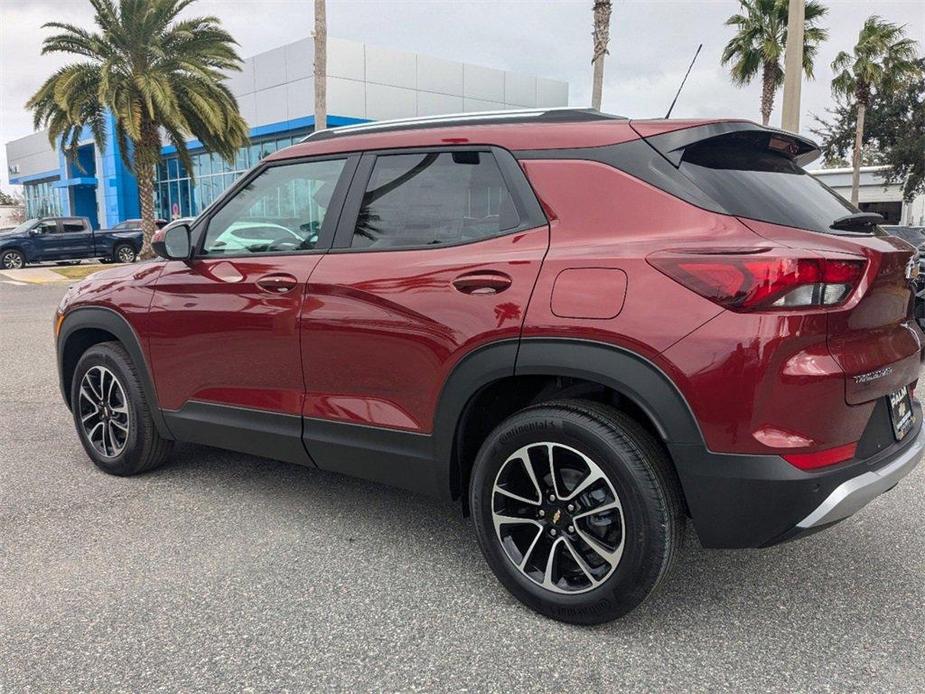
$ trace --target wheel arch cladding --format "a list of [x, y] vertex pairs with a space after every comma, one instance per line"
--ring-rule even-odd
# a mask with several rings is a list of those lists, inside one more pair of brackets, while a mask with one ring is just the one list
[[516, 375], [528, 375], [548, 373], [597, 382], [625, 396], [642, 410], [656, 426], [659, 437], [665, 442], [703, 443], [702, 434], [689, 406], [677, 387], [663, 371], [649, 360], [625, 348], [595, 341], [564, 338], [527, 338], [522, 341], [517, 360]]
[[[566, 338], [528, 338], [521, 341], [518, 349], [515, 341], [484, 347], [463, 360], [447, 381], [440, 399], [434, 433], [435, 456], [451, 497], [464, 499], [472, 448], [481, 442], [465, 442], [465, 434], [471, 430], [472, 417], [490, 418], [494, 411], [485, 404], [494, 399], [492, 389], [510, 385], [514, 392], [506, 407], [500, 406], [498, 421], [484, 421], [476, 431], [486, 434], [508, 414], [528, 405], [563, 395], [582, 397], [581, 388], [593, 385], [618, 396], [636, 410], [641, 424], [651, 426], [653, 433], [663, 444], [680, 443], [703, 445], [702, 434], [686, 401], [669, 377], [650, 361], [631, 351], [609, 344]], [[569, 378], [571, 385], [557, 390], [549, 388], [550, 381]], [[510, 369], [511, 347], [515, 349], [516, 365]], [[569, 389], [579, 388], [574, 396]]]
[[101, 307], [81, 307], [71, 311], [64, 319], [56, 342], [59, 385], [66, 404], [70, 408], [70, 385], [78, 362], [83, 353], [95, 344], [111, 341], [118, 342], [128, 353], [140, 376], [143, 390], [159, 433], [164, 438], [172, 439], [158, 404], [154, 383], [137, 334], [125, 318], [114, 310]]

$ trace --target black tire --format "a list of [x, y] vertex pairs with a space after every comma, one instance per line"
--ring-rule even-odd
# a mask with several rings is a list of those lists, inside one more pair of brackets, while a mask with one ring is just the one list
[[[112, 475], [128, 476], [146, 472], [164, 463], [172, 447], [172, 442], [161, 437], [151, 416], [149, 403], [145, 399], [138, 373], [128, 354], [118, 342], [104, 342], [91, 347], [79, 358], [71, 385], [71, 407], [76, 429], [81, 442], [88, 455], [99, 468]], [[82, 385], [95, 385], [84, 383], [84, 377], [92, 370], [91, 378], [98, 374], [108, 372], [115, 378], [116, 384], [124, 395], [125, 419], [119, 419], [128, 431], [124, 435], [116, 430], [114, 424], [110, 429], [116, 434], [110, 434], [112, 447], [101, 446], [113, 455], [105, 455], [88, 435], [100, 418], [90, 418], [85, 426], [82, 421], [89, 413], [102, 408], [90, 404], [88, 397], [80, 395]], [[119, 389], [114, 386], [108, 389], [116, 393], [115, 403], [122, 401]], [[121, 440], [123, 445], [117, 452], [116, 444]]]
[[[610, 621], [628, 613], [648, 597], [668, 573], [683, 537], [685, 518], [679, 487], [669, 458], [660, 443], [634, 419], [611, 407], [583, 400], [563, 400], [531, 406], [507, 418], [485, 440], [475, 460], [470, 491], [470, 506], [481, 551], [499, 580], [517, 598], [540, 614], [565, 622], [590, 625]], [[578, 592], [553, 592], [522, 571], [504, 548], [493, 521], [494, 505], [508, 503], [506, 495], [493, 500], [493, 490], [501, 469], [517, 450], [543, 441], [554, 444], [555, 451], [573, 449], [594, 463], [607, 479], [587, 487], [596, 495], [616, 494], [621, 510], [579, 518], [587, 493], [577, 495], [573, 521], [557, 499], [555, 519], [559, 523], [561, 509], [568, 526], [552, 526], [549, 512], [537, 522], [539, 536], [520, 556], [531, 560], [531, 550], [540, 551], [542, 543], [550, 543], [557, 527], [561, 551], [582, 546], [587, 552], [591, 547], [576, 530], [582, 523], [586, 532], [594, 518], [616, 518], [609, 522], [622, 533], [622, 553], [613, 564], [601, 563], [599, 582], [595, 585], [589, 572], [582, 572], [589, 585]], [[575, 555], [565, 558], [557, 586], [562, 589], [563, 576], [581, 577]], [[581, 485], [573, 469], [571, 489], [563, 478], [558, 491], [564, 499]], [[544, 479], [536, 472], [540, 503], [545, 505]], [[516, 515], [533, 513], [534, 507], [522, 504]], [[589, 501], [584, 509], [595, 508], [600, 501]], [[527, 457], [535, 455], [536, 448], [529, 448]], [[603, 558], [591, 551], [591, 560]], [[542, 470], [542, 461], [533, 470]], [[547, 565], [540, 556], [539, 565]]]
[[7, 270], [20, 269], [26, 266], [25, 255], [17, 249], [8, 249], [0, 253], [0, 270]]
[[137, 258], [137, 254], [133, 246], [129, 244], [118, 244], [113, 248], [112, 262], [125, 263], [133, 263]]

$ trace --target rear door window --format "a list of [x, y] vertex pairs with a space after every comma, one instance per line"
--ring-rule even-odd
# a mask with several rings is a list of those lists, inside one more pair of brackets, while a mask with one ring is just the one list
[[438, 246], [476, 241], [498, 235], [518, 227], [520, 219], [497, 162], [489, 151], [453, 151], [398, 154], [377, 156], [365, 191], [351, 242], [351, 248], [374, 249]]
[[835, 220], [857, 212], [851, 204], [805, 171], [783, 152], [776, 150], [773, 136], [766, 133], [738, 133], [702, 141], [686, 148], [681, 160], [680, 171], [729, 214], [787, 226], [828, 233], [832, 233], [830, 226]]

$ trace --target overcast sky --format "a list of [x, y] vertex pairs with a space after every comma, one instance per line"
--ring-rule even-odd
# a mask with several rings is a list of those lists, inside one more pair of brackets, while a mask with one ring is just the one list
[[[570, 105], [585, 106], [590, 101], [591, 0], [328, 0], [328, 34], [378, 45], [565, 80], [570, 84]], [[739, 8], [737, 0], [615, 0], [609, 54], [605, 69], [603, 110], [634, 117], [663, 117], [699, 42], [705, 45], [672, 116], [680, 117], [729, 116], [759, 120], [760, 85], [757, 81], [745, 89], [733, 87], [719, 61], [721, 51], [733, 32], [722, 23]], [[9, 191], [4, 143], [32, 132], [31, 117], [22, 105], [54, 69], [68, 61], [64, 56], [40, 56], [44, 22], [55, 20], [91, 27], [92, 14], [87, 0], [0, 0], [0, 185]], [[815, 81], [804, 82], [802, 127], [806, 131], [812, 113], [822, 114], [830, 102], [831, 61], [840, 49], [850, 49], [865, 18], [874, 11], [890, 21], [906, 24], [908, 33], [925, 47], [925, 0], [823, 0], [831, 8], [823, 24], [829, 28], [830, 40], [819, 49]], [[313, 0], [199, 0], [185, 14], [216, 14], [239, 43], [241, 56], [247, 57], [309, 35], [313, 25]], [[780, 96], [778, 92], [771, 124], [779, 124]]]

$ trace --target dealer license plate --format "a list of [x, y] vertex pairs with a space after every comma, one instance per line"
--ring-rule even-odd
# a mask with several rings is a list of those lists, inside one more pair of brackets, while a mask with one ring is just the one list
[[912, 407], [908, 389], [904, 387], [887, 395], [894, 434], [897, 441], [901, 440], [912, 430], [914, 422], [914, 412]]

